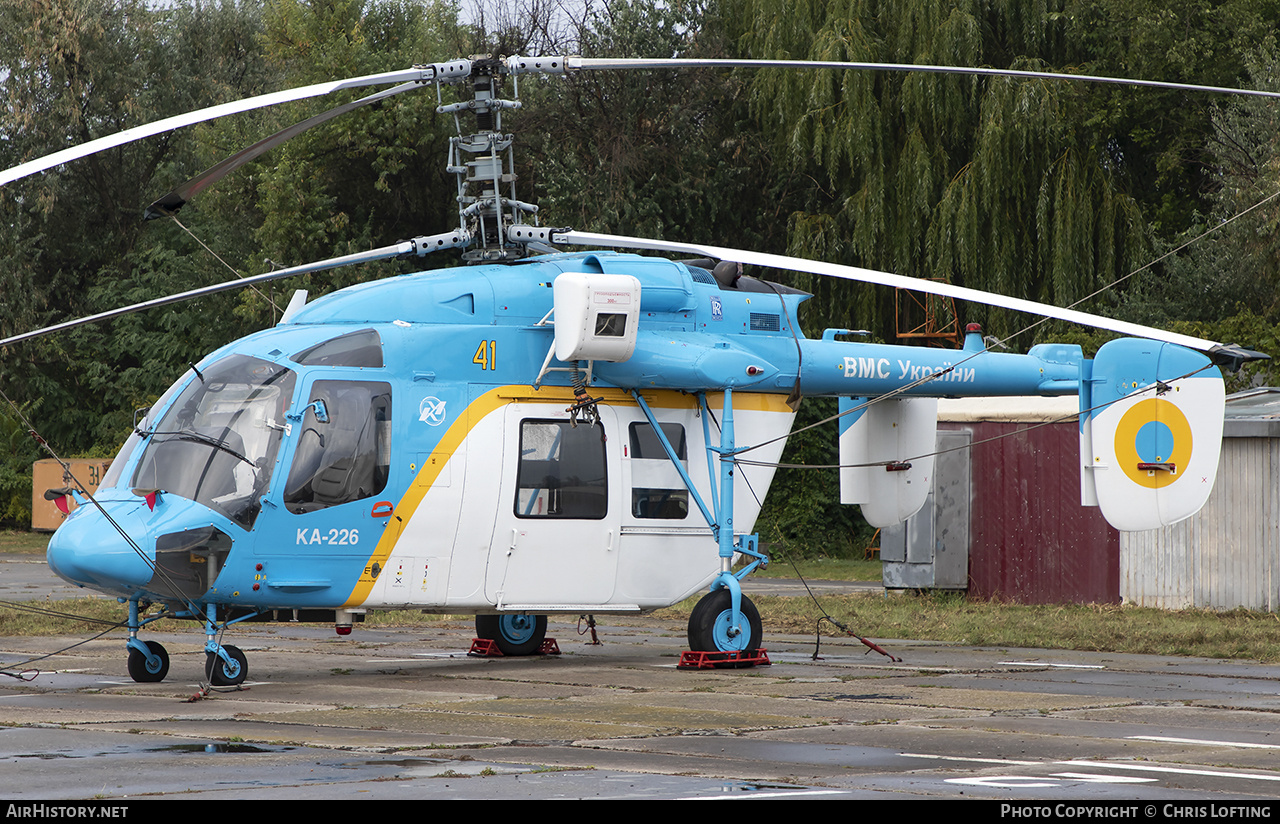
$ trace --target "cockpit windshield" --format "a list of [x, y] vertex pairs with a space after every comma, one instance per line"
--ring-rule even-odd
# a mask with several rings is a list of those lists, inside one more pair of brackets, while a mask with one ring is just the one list
[[148, 442], [130, 486], [136, 489], [157, 489], [210, 506], [247, 529], [251, 528], [260, 508], [259, 499], [267, 490], [294, 388], [295, 372], [270, 362], [243, 355], [232, 355], [201, 370], [144, 436]]

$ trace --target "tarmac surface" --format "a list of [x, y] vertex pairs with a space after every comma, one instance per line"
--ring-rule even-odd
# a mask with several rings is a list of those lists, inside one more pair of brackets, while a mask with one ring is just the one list
[[[0, 664], [7, 672], [34, 667], [29, 680], [0, 679], [0, 796], [12, 799], [353, 799], [357, 798], [706, 799], [710, 800], [978, 798], [1017, 802], [1054, 798], [1077, 804], [1267, 802], [1280, 798], [1280, 668], [1242, 661], [959, 646], [877, 638], [901, 663], [868, 651], [855, 639], [823, 639], [818, 660], [812, 638], [765, 634], [770, 667], [692, 671], [675, 668], [686, 634], [675, 621], [601, 619], [599, 646], [573, 622], [551, 621], [560, 655], [519, 658], [468, 657], [472, 622], [454, 619], [406, 629], [361, 629], [344, 639], [317, 625], [240, 625], [224, 638], [247, 653], [250, 677], [242, 690], [201, 693], [203, 636], [193, 624], [166, 621], [142, 637], [165, 644], [171, 658], [170, 676], [161, 684], [134, 684], [126, 674], [123, 635], [118, 632], [24, 667], [22, 662], [83, 639], [0, 637]], [[10, 585], [23, 589], [12, 558], [0, 559], [0, 599], [14, 600]]]

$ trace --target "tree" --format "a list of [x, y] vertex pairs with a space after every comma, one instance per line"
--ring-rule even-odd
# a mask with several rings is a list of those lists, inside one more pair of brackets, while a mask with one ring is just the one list
[[[199, 3], [159, 10], [137, 0], [35, 0], [0, 5], [0, 72], [6, 104], [0, 115], [0, 161], [6, 166], [191, 108], [194, 100], [212, 104], [256, 81], [252, 57], [241, 49], [212, 47], [255, 42], [255, 6], [251, 3]], [[170, 133], [107, 151], [7, 186], [0, 208], [0, 260], [7, 299], [0, 313], [0, 331], [19, 332], [119, 304], [115, 290], [138, 292], [135, 274], [148, 273], [148, 297], [188, 288], [174, 257], [154, 253], [156, 234], [140, 221], [141, 213], [177, 165], [189, 164], [197, 149], [189, 134]], [[42, 431], [67, 451], [82, 451], [101, 439], [119, 440], [131, 407], [156, 394], [173, 374], [156, 366], [138, 346], [118, 340], [111, 325], [23, 344], [10, 351], [0, 370], [0, 380], [14, 397], [43, 399]], [[202, 334], [190, 340], [170, 339], [164, 349], [168, 360], [189, 358], [208, 341]]]
[[[1209, 208], [1181, 236], [1165, 244], [1169, 255], [1163, 266], [1163, 277], [1147, 278], [1127, 293], [1116, 313], [1142, 323], [1172, 327], [1189, 334], [1242, 345], [1275, 355], [1280, 354], [1280, 169], [1280, 105], [1274, 100], [1250, 98], [1233, 100], [1216, 107], [1212, 120], [1213, 132], [1205, 147], [1218, 186], [1209, 199]], [[1280, 70], [1274, 38], [1249, 59], [1250, 88], [1280, 91]], [[1228, 389], [1239, 390], [1261, 385], [1275, 385], [1280, 378], [1275, 362], [1250, 363], [1239, 375], [1228, 376]]]
[[[455, 184], [443, 171], [445, 123], [429, 90], [415, 101], [333, 122], [256, 161], [194, 200], [175, 221], [142, 222], [142, 209], [154, 199], [213, 163], [287, 124], [342, 101], [314, 101], [282, 111], [258, 111], [128, 144], [7, 187], [0, 205], [0, 259], [7, 299], [0, 313], [0, 331], [12, 333], [264, 270], [264, 259], [290, 264], [441, 230], [453, 222], [445, 195]], [[145, 122], [293, 85], [408, 66], [439, 53], [452, 55], [459, 35], [452, 5], [385, 1], [319, 3], [192, 0], [176, 4], [150, 4], [135, 0], [37, 0], [0, 6], [0, 74], [7, 105], [0, 115], [0, 161], [6, 166]], [[275, 321], [286, 286], [215, 296], [19, 345], [0, 367], [0, 382], [18, 398], [41, 398], [46, 415], [39, 426], [65, 452], [79, 452], [119, 442], [130, 425], [132, 409], [152, 402], [191, 362], [233, 339]], [[312, 294], [370, 275], [350, 271], [313, 279]], [[397, 271], [390, 263], [373, 272]]]
[[[743, 83], [727, 72], [704, 70], [583, 72], [534, 84], [522, 80], [521, 91], [526, 101], [518, 120], [527, 177], [533, 182], [545, 223], [593, 231], [758, 248], [782, 243], [787, 181], [773, 178], [766, 146], [749, 126]], [[715, 57], [725, 55], [715, 3], [692, 0], [673, 2], [611, 0], [593, 7], [578, 24], [576, 46], [587, 57], [636, 57], [653, 56]]]
[[[406, 237], [443, 231], [457, 222], [449, 207], [456, 181], [444, 171], [451, 119], [435, 114], [435, 93], [428, 89], [402, 95], [387, 105], [363, 109], [296, 137], [261, 160], [256, 173], [256, 207], [261, 221], [255, 235], [263, 254], [286, 265], [391, 243]], [[268, 58], [282, 67], [284, 87], [373, 73], [449, 58], [461, 37], [452, 7], [441, 3], [425, 4], [397, 1], [336, 0], [320, 3], [283, 0], [270, 6], [265, 33]], [[303, 119], [318, 110], [314, 103], [283, 108], [273, 116], [282, 124]], [[319, 284], [346, 285], [355, 274], [343, 272], [317, 278]], [[324, 99], [325, 109], [369, 93], [366, 89]]]
[[[1075, 83], [892, 72], [768, 71], [752, 80], [753, 108], [783, 161], [813, 181], [806, 201], [790, 217], [789, 249], [795, 254], [868, 266], [1066, 306], [1125, 275], [1150, 258], [1151, 228], [1177, 231], [1204, 194], [1198, 184], [1177, 175], [1178, 161], [1193, 156], [1211, 104], [1204, 96], [1152, 93]], [[1151, 3], [1116, 0], [1058, 0], [1039, 5], [971, 0], [850, 0], [780, 4], [773, 0], [725, 0], [732, 41], [751, 57], [921, 63], [1072, 71], [1229, 84], [1242, 65], [1240, 49], [1249, 36], [1274, 24], [1274, 8], [1239, 2]], [[810, 318], [811, 327], [867, 325], [889, 338], [892, 328], [892, 294], [871, 288], [812, 283], [826, 310]], [[1001, 312], [968, 305], [966, 319], [984, 321], [993, 333], [1008, 334], [1023, 324]], [[1096, 301], [1084, 309], [1107, 308]]]

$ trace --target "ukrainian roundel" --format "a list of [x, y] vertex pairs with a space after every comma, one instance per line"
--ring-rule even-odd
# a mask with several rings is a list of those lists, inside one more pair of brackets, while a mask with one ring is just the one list
[[[1176, 405], [1158, 396], [1135, 403], [1120, 419], [1114, 438], [1115, 452], [1120, 465], [1131, 481], [1143, 487], [1154, 489], [1171, 486], [1187, 477], [1186, 469], [1193, 453], [1193, 437], [1190, 424], [1185, 416]], [[1161, 469], [1145, 469], [1151, 466], [1159, 466]]]
[[1202, 354], [1168, 344], [1125, 338], [1105, 345], [1094, 359], [1089, 393], [1082, 393], [1082, 407], [1090, 410], [1082, 419], [1082, 459], [1086, 476], [1091, 476], [1097, 502], [1109, 522], [1120, 530], [1152, 529], [1173, 524], [1194, 514], [1207, 501], [1216, 473], [1221, 443], [1224, 389], [1220, 371]]

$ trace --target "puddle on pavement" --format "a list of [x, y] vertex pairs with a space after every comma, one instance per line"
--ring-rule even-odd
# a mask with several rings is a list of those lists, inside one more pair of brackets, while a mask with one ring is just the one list
[[760, 791], [799, 790], [805, 788], [796, 785], [784, 784], [780, 784], [774, 785], [762, 783], [733, 782], [723, 785], [723, 790], [727, 792], [753, 792]]
[[239, 754], [272, 753], [292, 751], [292, 747], [267, 748], [241, 743], [219, 742], [198, 743], [170, 745], [147, 749], [148, 752], [226, 754]]

